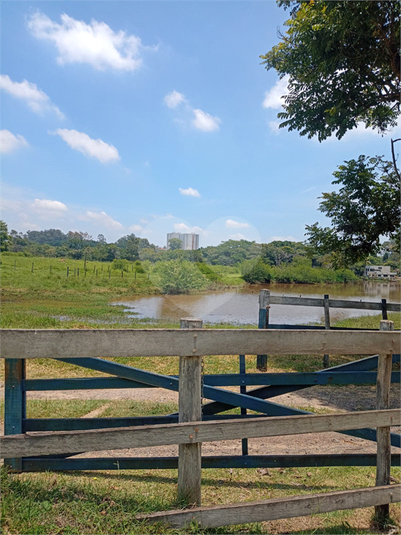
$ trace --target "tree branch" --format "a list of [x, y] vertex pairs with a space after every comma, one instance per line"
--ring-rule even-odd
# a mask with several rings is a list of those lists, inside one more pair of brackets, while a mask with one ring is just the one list
[[400, 138], [393, 140], [392, 138], [391, 141], [391, 146], [392, 156], [394, 168], [399, 180], [401, 181], [400, 173], [399, 172], [396, 163], [396, 161], [394, 147], [395, 142], [400, 141], [401, 141], [401, 138]]

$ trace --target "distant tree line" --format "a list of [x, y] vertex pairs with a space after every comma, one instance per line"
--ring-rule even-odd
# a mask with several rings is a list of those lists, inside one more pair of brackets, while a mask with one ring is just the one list
[[[322, 254], [321, 249], [308, 242], [294, 242], [286, 240], [277, 240], [267, 244], [259, 244], [254, 241], [240, 240], [228, 240], [216, 246], [210, 246], [191, 251], [175, 248], [167, 250], [150, 243], [146, 238], [141, 238], [131, 234], [122, 237], [114, 243], [107, 243], [103, 234], [99, 234], [96, 240], [86, 232], [70, 231], [64, 234], [60, 229], [35, 230], [22, 233], [15, 230], [8, 231], [7, 223], [0, 221], [0, 250], [30, 256], [56, 257], [78, 259], [85, 259], [89, 261], [110, 262], [117, 260], [139, 261], [153, 264], [157, 262], [182, 261], [196, 263], [199, 268], [206, 265], [240, 269], [244, 279], [250, 282], [262, 282], [277, 279], [278, 273], [284, 273], [283, 269], [291, 266], [299, 271], [317, 268], [329, 270], [335, 267], [335, 254], [328, 252]], [[388, 265], [394, 270], [398, 269], [400, 258], [395, 241], [389, 241], [382, 244], [379, 254], [369, 256], [348, 266], [356, 276], [362, 276], [365, 264]], [[211, 271], [203, 273], [212, 281]], [[312, 276], [310, 272], [307, 277], [313, 279], [317, 274], [316, 270]]]

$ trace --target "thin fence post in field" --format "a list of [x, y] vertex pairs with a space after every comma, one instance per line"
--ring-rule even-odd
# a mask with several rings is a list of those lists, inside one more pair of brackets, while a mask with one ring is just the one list
[[384, 320], [388, 320], [387, 311], [387, 303], [386, 299], [382, 299], [381, 301], [382, 315], [382, 319]]
[[33, 274], [34, 270], [34, 264], [32, 261], [31, 271]]
[[[269, 322], [270, 296], [270, 290], [261, 290], [259, 296], [259, 310], [258, 329], [267, 329]], [[257, 362], [256, 366], [259, 371], [267, 371], [267, 355], [257, 355]]]
[[[376, 486], [390, 485], [391, 451], [391, 446], [390, 427], [377, 427], [377, 458], [376, 481]], [[388, 409], [390, 406], [390, 395], [392, 362], [392, 354], [379, 354], [378, 359], [377, 379], [376, 388], [376, 406], [377, 410]], [[389, 519], [389, 504], [375, 506], [375, 517], [378, 524], [383, 526], [387, 524]], [[394, 331], [394, 325], [392, 321], [382, 320], [380, 326], [380, 331]]]
[[[202, 357], [196, 355], [196, 341], [197, 335], [194, 333], [194, 344], [193, 355], [187, 356], [183, 356], [179, 358], [179, 422], [201, 421], [202, 417]], [[200, 506], [201, 502], [201, 443], [196, 443], [192, 444], [179, 444], [178, 473], [178, 499], [183, 501], [188, 505], [193, 505]], [[202, 328], [203, 324], [202, 320], [191, 318], [183, 318], [180, 321], [180, 329], [198, 329]]]
[[67, 271], [66, 275], [68, 278], [69, 274], [69, 268], [67, 265]]
[[14, 262], [14, 271], [16, 271], [16, 259]]
[[[4, 396], [5, 400], [4, 413], [5, 413], [4, 422], [4, 435], [22, 434], [23, 430], [23, 420], [26, 416], [26, 396], [22, 386], [22, 381], [25, 380], [25, 375], [26, 364], [25, 359], [5, 359], [5, 384], [4, 388], [5, 392]], [[4, 460], [4, 464], [13, 471], [22, 471], [22, 458], [9, 458]]]
[[[330, 330], [330, 318], [329, 299], [329, 295], [325, 293], [324, 298], [324, 310], [325, 328], [326, 330]], [[323, 357], [323, 367], [325, 368], [329, 367], [329, 356], [330, 355], [326, 354]]]
[[50, 273], [52, 273], [52, 266], [51, 264], [49, 269]]
[[79, 278], [79, 268], [77, 268], [77, 275]]

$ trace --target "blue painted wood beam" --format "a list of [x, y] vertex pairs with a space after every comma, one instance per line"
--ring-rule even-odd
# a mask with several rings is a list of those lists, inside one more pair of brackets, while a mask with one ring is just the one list
[[[233, 468], [277, 468], [300, 467], [349, 466], [377, 466], [376, 454], [362, 454], [312, 455], [253, 456], [238, 456], [202, 457], [202, 469]], [[129, 469], [134, 470], [153, 469], [178, 469], [178, 457], [144, 458], [127, 457], [123, 458], [88, 458], [70, 459], [48, 458], [23, 458], [23, 471], [65, 470], [116, 470]], [[391, 466], [400, 466], [400, 456], [392, 453], [391, 460]]]

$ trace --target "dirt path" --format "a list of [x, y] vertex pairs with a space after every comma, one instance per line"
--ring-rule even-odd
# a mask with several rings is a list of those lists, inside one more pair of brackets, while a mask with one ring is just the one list
[[[375, 453], [376, 449], [375, 443], [338, 433], [295, 435], [288, 437], [277, 437], [254, 439], [249, 439], [249, 455], [318, 454], [351, 453]], [[316, 386], [280, 396], [272, 399], [276, 403], [318, 412], [323, 409], [338, 412], [374, 409], [376, 404], [376, 391], [375, 386], [366, 385], [360, 386], [351, 385], [340, 387], [332, 386], [328, 387]], [[28, 392], [28, 399], [94, 399], [105, 400], [105, 404], [101, 407], [92, 411], [85, 417], [98, 417], [109, 407], [112, 401], [121, 400], [153, 401], [162, 403], [172, 401], [178, 402], [178, 393], [156, 388], [143, 388], [141, 389], [62, 391], [36, 392]], [[178, 446], [159, 447], [96, 452], [81, 455], [85, 457], [143, 457], [176, 456], [178, 452]], [[202, 448], [202, 455], [241, 455], [241, 440], [205, 443]], [[399, 408], [400, 400], [400, 384], [392, 385], [391, 398], [391, 408]], [[400, 452], [399, 448], [393, 448], [393, 452]]]

